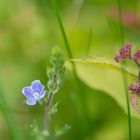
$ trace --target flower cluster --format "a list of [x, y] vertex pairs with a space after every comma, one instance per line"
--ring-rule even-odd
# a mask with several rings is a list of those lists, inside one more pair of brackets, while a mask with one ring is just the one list
[[139, 93], [140, 91], [140, 82], [134, 82], [136, 83], [131, 83], [133, 84], [129, 85], [129, 90], [133, 93]]
[[119, 52], [115, 57], [116, 62], [119, 62], [125, 59], [131, 59], [131, 48], [132, 48], [131, 44], [127, 44], [119, 50]]
[[123, 60], [130, 60], [132, 61], [138, 66], [139, 70], [138, 80], [134, 83], [130, 84], [128, 89], [129, 89], [130, 92], [131, 90], [131, 95], [130, 100], [132, 105], [136, 111], [140, 112], [140, 108], [137, 103], [137, 99], [139, 98], [140, 92], [140, 62], [139, 64], [140, 56], [140, 50], [137, 50], [132, 56], [131, 52], [132, 50], [132, 46], [131, 44], [127, 44], [125, 45], [121, 48], [117, 54], [114, 59], [115, 59], [116, 62], [121, 62]]
[[125, 45], [121, 48], [120, 49], [118, 53], [116, 54], [115, 58], [114, 58], [116, 62], [121, 62], [123, 60], [135, 60], [133, 61], [138, 62], [139, 59], [140, 61], [140, 50], [137, 50], [133, 55], [131, 54], [132, 46], [131, 44], [127, 44]]

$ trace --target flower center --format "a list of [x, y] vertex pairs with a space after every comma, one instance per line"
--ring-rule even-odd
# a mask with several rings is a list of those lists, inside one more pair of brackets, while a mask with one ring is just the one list
[[33, 97], [36, 99], [38, 99], [39, 95], [36, 91], [34, 94], [33, 92]]

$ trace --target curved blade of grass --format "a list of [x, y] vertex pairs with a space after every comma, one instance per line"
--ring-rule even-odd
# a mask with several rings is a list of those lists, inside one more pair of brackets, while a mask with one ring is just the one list
[[58, 22], [60, 28], [64, 41], [67, 52], [69, 57], [72, 58], [73, 57], [72, 54], [69, 43], [68, 42], [64, 27], [63, 26], [61, 18], [58, 11], [59, 11], [57, 7], [56, 1], [55, 0], [51, 0], [53, 8], [54, 13]]
[[[56, 18], [61, 32], [65, 45], [65, 47], [67, 51], [69, 58], [73, 58], [72, 52], [70, 48], [70, 47], [66, 34], [61, 18], [59, 12], [57, 5], [56, 0], [51, 0], [52, 5], [54, 14]], [[87, 109], [84, 107], [86, 107], [85, 102], [84, 93], [81, 97], [81, 95], [79, 95], [79, 99], [81, 103], [80, 102], [80, 107], [78, 108], [82, 108], [77, 110], [81, 110], [83, 111], [82, 114], [82, 118], [79, 117], [79, 124], [80, 128], [79, 126], [81, 133], [80, 131], [81, 136], [80, 134], [80, 139], [82, 140], [86, 139], [83, 137], [87, 134], [85, 133], [88, 133], [87, 125], [86, 121], [87, 121], [86, 117], [87, 119], [87, 112], [86, 114]], [[73, 71], [76, 83], [77, 83], [79, 92], [80, 94], [84, 92], [85, 89], [84, 88], [78, 76], [77, 75], [75, 64], [72, 60], [71, 62], [73, 69]]]
[[85, 56], [89, 55], [91, 45], [92, 39], [92, 28], [90, 28], [89, 31], [88, 40], [85, 53]]
[[20, 130], [18, 126], [17, 125], [15, 118], [14, 118], [11, 110], [10, 107], [7, 102], [5, 96], [4, 98], [4, 94], [1, 88], [1, 84], [0, 87], [0, 107], [7, 122], [10, 132], [12, 136], [12, 139], [15, 140], [23, 140], [23, 135], [22, 135]]
[[[122, 77], [124, 84], [125, 91], [126, 101], [127, 106], [128, 118], [128, 126], [129, 140], [132, 140], [132, 135], [131, 120], [131, 114], [130, 107], [129, 94], [127, 89], [128, 87], [128, 83], [126, 75], [125, 76], [122, 72]], [[123, 45], [124, 45], [124, 31], [122, 21], [122, 7], [121, 3], [122, 1], [121, 0], [117, 0], [118, 9], [119, 13], [119, 18], [118, 16], [119, 20], [119, 24], [120, 36], [120, 44]]]
[[136, 78], [138, 77], [134, 74], [130, 72], [124, 68], [113, 63], [103, 59], [104, 58], [84, 58], [82, 59], [71, 59], [71, 61], [80, 62], [87, 64], [90, 64], [105, 68], [117, 71], [128, 74], [134, 77], [135, 78]]

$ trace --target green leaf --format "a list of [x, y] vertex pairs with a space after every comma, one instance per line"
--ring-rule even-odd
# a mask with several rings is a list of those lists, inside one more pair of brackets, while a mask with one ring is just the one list
[[137, 76], [131, 72], [130, 72], [124, 68], [119, 66], [119, 65], [116, 64], [110, 61], [106, 60], [102, 58], [83, 58], [81, 59], [71, 59], [71, 61], [82, 62], [82, 63], [91, 64], [101, 67], [105, 68], [110, 69], [121, 72], [128, 74], [136, 78], [137, 78]]
[[50, 60], [51, 64], [54, 65], [58, 64], [59, 65], [64, 63], [64, 59], [65, 60], [63, 51], [58, 47], [54, 47], [52, 51], [52, 52]]
[[[127, 113], [126, 101], [125, 94], [125, 89], [124, 84], [122, 78], [122, 73], [126, 74], [128, 79], [129, 84], [135, 82], [137, 78], [137, 76], [131, 72], [124, 68], [116, 64], [111, 61], [106, 60], [102, 58], [94, 58], [96, 59], [90, 58], [86, 58], [88, 59], [71, 59], [71, 61], [73, 61], [77, 62], [76, 64], [76, 68], [78, 76], [82, 81], [90, 87], [94, 89], [101, 90], [108, 94], [109, 96], [113, 97], [120, 107]], [[138, 117], [140, 118], [138, 113], [131, 107], [132, 115], [133, 116]]]
[[65, 134], [66, 133], [71, 129], [71, 126], [67, 125], [69, 124], [66, 124], [62, 127], [61, 128], [58, 124], [56, 125], [55, 126], [55, 137], [58, 137]]
[[53, 75], [54, 75], [54, 71], [52, 67], [47, 66], [47, 75], [49, 79], [52, 79]]
[[48, 114], [51, 115], [55, 114], [58, 110], [57, 108], [59, 103], [60, 102], [56, 102], [51, 108]]

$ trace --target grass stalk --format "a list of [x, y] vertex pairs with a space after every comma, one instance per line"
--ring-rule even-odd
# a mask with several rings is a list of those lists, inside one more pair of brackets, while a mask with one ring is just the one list
[[[128, 117], [128, 126], [129, 140], [132, 140], [132, 134], [131, 119], [131, 114], [130, 107], [129, 96], [128, 87], [128, 83], [127, 76], [126, 75], [122, 73], [123, 82], [125, 87], [125, 94], [127, 107]], [[119, 23], [120, 37], [120, 42], [123, 47], [124, 44], [124, 32], [122, 20], [122, 9], [121, 0], [117, 0], [118, 5], [119, 17]]]
[[85, 53], [85, 57], [89, 55], [91, 45], [92, 39], [92, 28], [89, 29], [88, 40]]
[[67, 52], [69, 57], [72, 58], [73, 58], [72, 51], [71, 53], [70, 45], [69, 45], [67, 37], [65, 31], [61, 18], [58, 11], [59, 11], [57, 7], [56, 1], [55, 0], [51, 0], [54, 12], [55, 15], [57, 20], [62, 34], [64, 41]]
[[[71, 50], [70, 47], [67, 37], [63, 24], [61, 19], [57, 5], [56, 0], [51, 0], [53, 11], [56, 18], [61, 32], [64, 42], [66, 50], [68, 54], [69, 58], [73, 58], [73, 55]], [[82, 121], [80, 118], [79, 121], [80, 130], [81, 132], [80, 131], [81, 136], [80, 139], [83, 140], [85, 135], [86, 135], [87, 131], [86, 124], [86, 118], [85, 120], [87, 113], [83, 112], [82, 113]], [[70, 61], [73, 67], [74, 76], [77, 84], [78, 86], [79, 93], [84, 93], [84, 88], [81, 84], [81, 82], [78, 76], [77, 75], [75, 64], [73, 61]], [[82, 109], [82, 110], [86, 111], [86, 109], [84, 94], [83, 95], [79, 95], [80, 104]]]
[[8, 125], [11, 135], [13, 140], [23, 140], [23, 135], [22, 135], [20, 130], [14, 117], [11, 109], [7, 102], [5, 96], [4, 98], [4, 94], [1, 88], [1, 84], [0, 86], [0, 107], [2, 111]]

